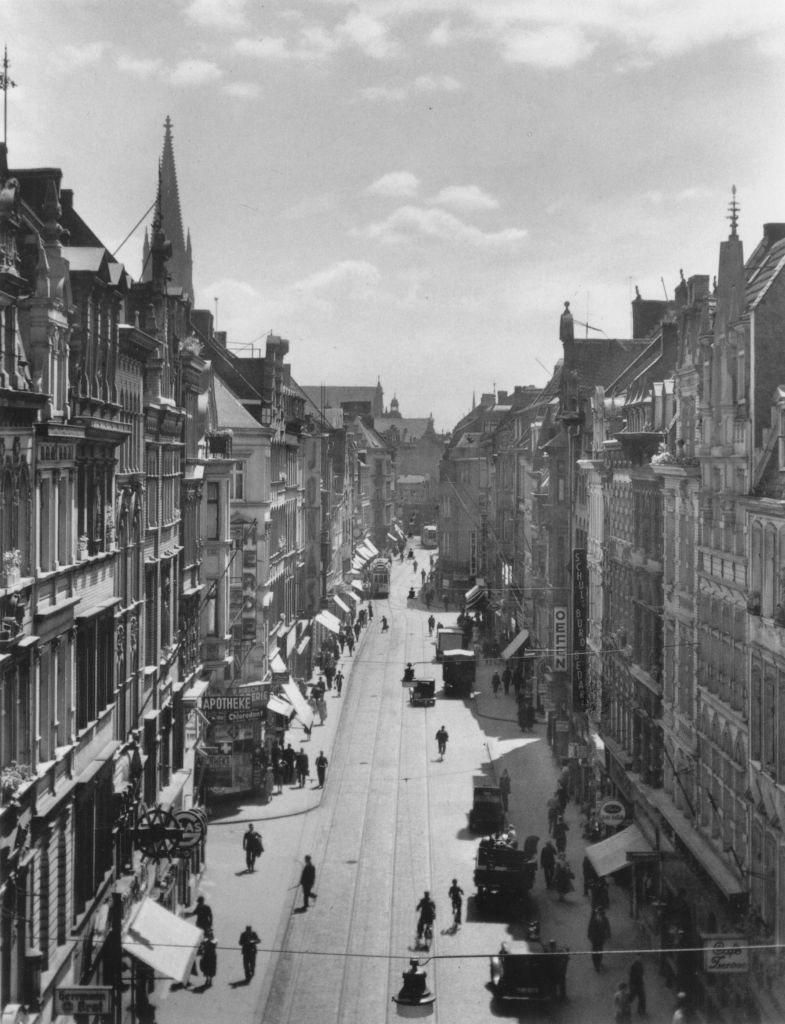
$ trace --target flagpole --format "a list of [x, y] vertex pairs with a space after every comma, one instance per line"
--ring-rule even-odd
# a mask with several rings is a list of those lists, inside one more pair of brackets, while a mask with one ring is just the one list
[[3, 144], [7, 146], [7, 101], [8, 91], [10, 87], [15, 87], [16, 83], [11, 80], [8, 74], [9, 62], [7, 52], [7, 44], [4, 48], [3, 67], [2, 75], [0, 75], [0, 88], [2, 88], [4, 96], [3, 103]]

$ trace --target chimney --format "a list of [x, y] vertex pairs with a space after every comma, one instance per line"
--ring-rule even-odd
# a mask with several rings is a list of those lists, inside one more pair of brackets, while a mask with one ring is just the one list
[[215, 331], [213, 336], [216, 344], [217, 345], [223, 348], [226, 348], [227, 331]]
[[505, 390], [498, 390], [498, 404], [502, 405], [507, 404], [508, 400], [508, 392]]

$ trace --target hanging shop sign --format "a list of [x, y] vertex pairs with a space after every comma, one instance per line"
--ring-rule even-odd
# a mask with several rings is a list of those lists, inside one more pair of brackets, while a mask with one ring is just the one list
[[54, 1006], [55, 1014], [72, 1015], [86, 1014], [93, 1015], [103, 1014], [107, 1015], [113, 1013], [113, 992], [111, 987], [97, 986], [74, 986], [66, 988], [56, 988]]
[[714, 934], [702, 934], [704, 970], [708, 973], [739, 973], [749, 971], [749, 952], [746, 940], [742, 935]]
[[600, 808], [599, 813], [600, 822], [608, 826], [617, 826], [621, 824], [626, 820], [627, 816], [626, 808], [620, 801], [611, 799], [604, 802]]
[[573, 660], [572, 668], [573, 678], [574, 705], [579, 709], [585, 711], [587, 707], [587, 664], [586, 660], [587, 640], [588, 578], [587, 550], [575, 548], [573, 552]]
[[567, 672], [567, 642], [568, 636], [567, 623], [567, 609], [564, 607], [554, 607], [553, 612], [554, 638], [554, 662], [553, 666], [555, 671]]

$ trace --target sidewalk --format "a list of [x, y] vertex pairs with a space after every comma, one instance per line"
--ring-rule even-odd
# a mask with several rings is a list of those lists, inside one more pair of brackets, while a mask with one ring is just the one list
[[[318, 789], [314, 761], [322, 749], [330, 760], [345, 700], [352, 687], [353, 664], [364, 646], [366, 632], [380, 628], [375, 618], [362, 632], [351, 657], [346, 650], [336, 663], [345, 676], [342, 695], [339, 699], [334, 688], [325, 694], [328, 712], [324, 725], [314, 724], [309, 742], [300, 724], [294, 721], [285, 738], [297, 751], [302, 746], [308, 754], [312, 772], [304, 788], [284, 785], [282, 793], [263, 805], [253, 794], [244, 794], [237, 800], [219, 802], [212, 807], [209, 820], [205, 870], [192, 888], [192, 907], [201, 893], [215, 912], [215, 937], [218, 944], [218, 967], [214, 985], [205, 989], [202, 973], [193, 976], [187, 987], [157, 975], [149, 1007], [137, 1006], [136, 1017], [146, 1024], [211, 1024], [227, 1014], [227, 986], [231, 993], [231, 1015], [238, 1020], [254, 1020], [265, 989], [268, 972], [274, 965], [280, 943], [279, 924], [290, 916], [293, 858], [281, 849], [281, 837], [321, 803], [324, 790]], [[240, 842], [247, 822], [260, 823], [266, 849], [252, 874], [243, 869]], [[260, 938], [255, 975], [249, 983], [244, 982], [237, 937], [247, 923], [251, 923]], [[331, 781], [328, 766], [326, 786]]]
[[[676, 1004], [676, 992], [667, 986], [659, 970], [657, 952], [649, 947], [650, 939], [641, 921], [631, 916], [629, 891], [609, 878], [609, 906], [607, 911], [612, 937], [604, 951], [602, 970], [599, 974], [592, 967], [587, 930], [591, 907], [590, 898], [583, 895], [582, 864], [588, 844], [583, 837], [580, 807], [571, 798], [563, 815], [568, 826], [567, 857], [575, 875], [574, 882], [575, 890], [562, 901], [545, 889], [540, 865], [532, 896], [541, 905], [543, 936], [547, 938], [550, 931], [566, 938], [571, 950], [567, 986], [570, 1002], [593, 1008], [599, 1019], [613, 1020], [613, 995], [620, 981], [628, 981], [629, 968], [636, 955], [640, 955], [644, 968], [647, 1011], [645, 1019], [658, 1024], [670, 1024]], [[513, 731], [519, 733], [514, 693], [487, 700], [492, 691], [489, 679], [495, 671], [502, 672], [503, 662], [482, 660], [478, 663], [476, 687], [480, 700], [485, 700], [485, 707], [495, 709], [496, 716], [515, 723]], [[543, 770], [550, 773], [549, 779], [544, 779], [549, 795], [555, 793], [560, 767], [548, 745], [546, 724], [540, 717], [533, 730], [519, 735], [536, 739], [547, 747], [548, 757], [544, 760]], [[512, 777], [513, 788], [526, 786], [526, 779]], [[540, 850], [548, 837], [547, 824], [541, 834]], [[568, 1013], [563, 1020], [573, 1019]]]

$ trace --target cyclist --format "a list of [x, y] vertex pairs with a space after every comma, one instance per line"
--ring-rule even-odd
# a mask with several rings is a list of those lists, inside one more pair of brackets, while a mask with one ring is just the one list
[[448, 895], [451, 901], [453, 910], [453, 918], [456, 929], [460, 927], [461, 923], [462, 913], [463, 891], [457, 883], [457, 879], [453, 879], [451, 887], [448, 891]]
[[432, 933], [432, 927], [435, 920], [436, 912], [435, 902], [431, 899], [429, 891], [425, 891], [423, 896], [417, 905], [416, 909], [419, 913], [419, 917], [417, 927], [417, 937], [420, 941], [425, 933], [427, 941]]

